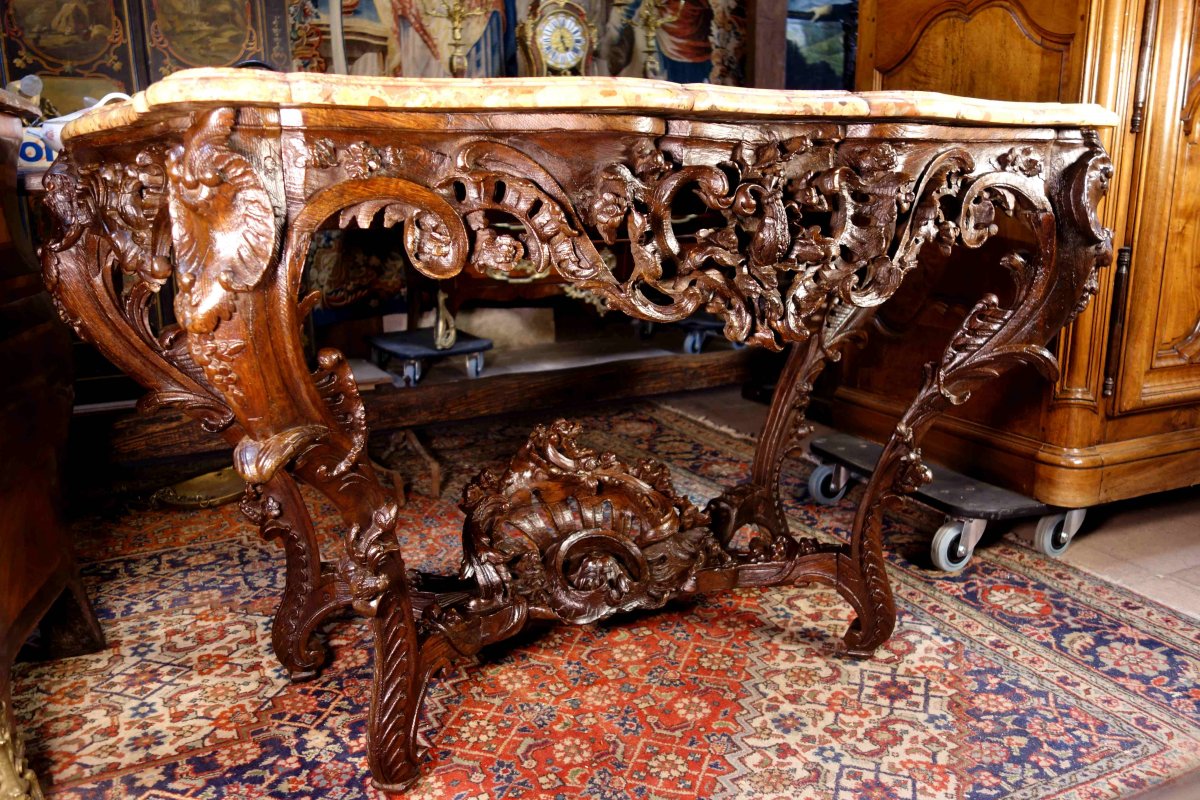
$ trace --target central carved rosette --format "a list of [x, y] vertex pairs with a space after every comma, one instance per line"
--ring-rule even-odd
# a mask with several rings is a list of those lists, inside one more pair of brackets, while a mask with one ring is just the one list
[[667, 466], [647, 459], [630, 466], [611, 453], [598, 453], [578, 444], [579, 424], [559, 420], [549, 427], [538, 426], [501, 476], [485, 470], [465, 487], [461, 507], [468, 516], [464, 531], [464, 576], [478, 581], [482, 607], [524, 599], [533, 616], [583, 624], [632, 609], [660, 607], [691, 580], [700, 569], [729, 565], [733, 561], [707, 529], [708, 517], [672, 487]]

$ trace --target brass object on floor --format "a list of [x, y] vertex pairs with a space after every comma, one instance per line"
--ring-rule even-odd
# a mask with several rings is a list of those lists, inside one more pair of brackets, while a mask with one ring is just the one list
[[204, 474], [158, 489], [152, 496], [153, 500], [166, 505], [183, 508], [210, 508], [231, 503], [241, 498], [245, 490], [245, 483], [232, 466]]

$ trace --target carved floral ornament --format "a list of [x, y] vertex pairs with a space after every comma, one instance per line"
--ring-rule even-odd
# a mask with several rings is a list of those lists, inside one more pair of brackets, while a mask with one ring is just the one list
[[[86, 236], [102, 239], [108, 260], [136, 279], [122, 297], [122, 313], [149, 347], [216, 390], [161, 388], [148, 404], [178, 403], [207, 411], [209, 428], [227, 427], [234, 418], [223, 400], [241, 397], [234, 367], [246, 344], [236, 336], [211, 334], [234, 310], [234, 296], [255, 290], [279, 263], [286, 263], [291, 298], [297, 297], [311, 234], [329, 218], [341, 226], [402, 225], [404, 246], [417, 269], [437, 279], [452, 276], [467, 266], [488, 275], [551, 270], [623, 313], [658, 321], [679, 321], [702, 308], [724, 319], [726, 338], [777, 350], [810, 337], [833, 307], [871, 309], [887, 300], [917, 263], [924, 245], [980, 247], [997, 229], [996, 216], [1052, 215], [1043, 173], [1049, 145], [1018, 145], [991, 155], [981, 170], [965, 148], [947, 144], [846, 138], [843, 127], [816, 123], [801, 135], [691, 147], [690, 139], [627, 137], [624, 158], [562, 182], [544, 166], [509, 143], [479, 138], [446, 153], [408, 143], [383, 145], [317, 138], [305, 144], [294, 163], [305, 168], [307, 200], [293, 214], [282, 242], [283, 201], [267, 191], [262, 165], [242, 153], [232, 108], [200, 114], [179, 145], [148, 144], [126, 162], [91, 162], [77, 169], [68, 152], [46, 177], [47, 200], [61, 227], [45, 265], [47, 284], [57, 287], [59, 262]], [[1092, 137], [1084, 157], [1068, 170], [1067, 206], [1103, 260], [1108, 235], [1094, 214], [1112, 168]], [[149, 330], [148, 300], [172, 273], [178, 280], [177, 316], [188, 336]], [[612, 244], [626, 239], [632, 260], [623, 273], [601, 256], [594, 241]], [[60, 306], [60, 313], [82, 334], [81, 320]], [[77, 255], [71, 258], [90, 270], [97, 264]], [[691, 214], [692, 227], [681, 231], [679, 219]]]
[[[515, 147], [493, 140], [477, 139], [448, 154], [410, 144], [378, 146], [362, 140], [338, 146], [328, 138], [315, 138], [297, 160], [313, 173], [310, 211], [292, 230], [291, 247], [307, 246], [306, 234], [336, 212], [338, 225], [403, 224], [405, 248], [419, 270], [435, 278], [450, 277], [468, 264], [483, 274], [552, 269], [571, 282], [604, 298], [609, 307], [656, 321], [680, 320], [703, 307], [724, 319], [727, 338], [775, 349], [809, 338], [812, 314], [834, 296], [847, 305], [873, 307], [891, 297], [925, 245], [979, 247], [995, 229], [995, 214], [1048, 209], [1042, 172], [1043, 154], [1027, 144], [996, 155], [985, 172], [964, 149], [846, 139], [838, 126], [813, 125], [813, 133], [757, 143], [730, 143], [717, 163], [688, 163], [686, 141], [635, 138], [624, 160], [596, 168], [592, 178], [572, 195], [543, 167]], [[75, 177], [74, 198], [61, 169], [48, 180], [50, 200], [65, 228], [57, 249], [70, 248], [82, 227], [96, 222], [105, 228], [120, 265], [158, 287], [170, 272], [161, 221], [167, 182], [177, 276], [189, 302], [179, 306], [185, 328], [210, 329], [229, 312], [228, 295], [255, 287], [277, 255], [279, 216], [252, 162], [230, 145], [234, 112], [220, 109], [204, 116], [170, 154], [157, 145], [138, 152], [134, 165], [101, 165]], [[620, 278], [602, 258], [592, 239], [613, 244], [619, 238], [628, 238], [633, 269]], [[676, 213], [699, 200], [701, 225], [685, 236], [677, 230]], [[225, 206], [233, 206], [241, 235], [230, 239], [217, 223], [229, 219]], [[230, 248], [217, 268], [203, 268], [217, 247]]]
[[[407, 222], [406, 244], [419, 269], [434, 254], [439, 268], [421, 270], [440, 278], [468, 263], [482, 274], [510, 273], [520, 266], [542, 272], [552, 269], [576, 285], [603, 297], [609, 307], [656, 321], [679, 321], [703, 307], [725, 319], [727, 338], [777, 349], [810, 336], [809, 318], [833, 296], [850, 306], [873, 307], [891, 297], [925, 245], [978, 247], [996, 230], [995, 215], [1048, 210], [1042, 171], [1043, 156], [1034, 146], [1019, 146], [993, 157], [994, 169], [977, 173], [975, 160], [963, 149], [849, 140], [835, 126], [814, 126], [814, 135], [728, 145], [723, 161], [685, 164], [686, 141], [642, 138], [629, 145], [627, 159], [596, 169], [590, 181], [572, 195], [547, 170], [516, 148], [489, 139], [468, 143], [452, 155], [417, 148], [350, 143], [340, 149], [328, 138], [315, 141], [303, 163], [341, 176], [321, 179], [335, 186], [395, 174], [421, 179], [452, 207], [452, 217], [378, 199], [342, 211], [342, 223], [368, 224], [382, 210], [384, 225]], [[621, 238], [629, 240], [633, 266], [628, 277], [619, 277], [596, 250], [595, 239], [611, 245]], [[677, 212], [698, 197], [706, 224], [685, 238], [676, 231]], [[461, 222], [471, 234], [463, 252], [455, 253], [454, 234]]]
[[[844, 640], [847, 653], [865, 658], [890, 636], [895, 617], [881, 545], [882, 508], [928, 479], [919, 442], [936, 415], [1015, 362], [1032, 363], [1050, 374], [1056, 365], [1045, 343], [1086, 297], [1112, 247], [1094, 211], [1112, 168], [1093, 136], [1001, 145], [987, 132], [960, 140], [866, 138], [874, 128], [823, 123], [754, 124], [755, 141], [613, 133], [577, 158], [547, 145], [536, 131], [499, 139], [453, 131], [372, 143], [348, 128], [330, 138], [238, 126], [232, 108], [197, 113], [178, 142], [71, 146], [45, 180], [59, 232], [43, 255], [44, 273], [65, 317], [153, 391], [146, 405], [179, 404], [236, 443], [235, 462], [250, 486], [244, 509], [268, 537], [284, 540], [290, 571], [272, 639], [287, 668], [312, 673], [323, 656], [308, 638], [330, 612], [348, 606], [375, 621], [376, 669], [368, 731], [371, 768], [385, 789], [401, 788], [417, 774], [414, 728], [425, 681], [454, 653], [470, 653], [509, 636], [533, 619], [583, 622], [695, 593], [819, 580], [835, 586], [857, 615]], [[396, 227], [417, 270], [442, 279], [468, 268], [486, 274], [552, 270], [624, 313], [669, 322], [705, 308], [724, 319], [726, 337], [773, 349], [808, 342], [790, 355], [755, 458], [752, 479], [698, 508], [671, 486], [666, 468], [653, 462], [631, 464], [581, 445], [576, 427], [565, 422], [537, 430], [502, 475], [483, 473], [464, 492], [464, 572], [448, 592], [407, 573], [397, 540], [398, 509], [366, 459], [367, 413], [342, 354], [323, 350], [313, 372], [300, 345], [300, 325], [316, 298], [299, 294], [312, 233], [327, 224]], [[977, 248], [998, 231], [1004, 215], [1030, 229], [1035, 247], [1002, 257], [1016, 286], [1009, 306], [987, 295], [970, 311], [897, 428], [868, 486], [848, 544], [821, 543], [789, 533], [777, 492], [779, 464], [803, 427], [804, 411], [819, 368], [864, 333], [873, 309], [893, 295], [925, 246]], [[333, 564], [324, 564], [293, 476], [313, 485], [340, 508], [346, 526]], [[178, 327], [152, 332], [146, 303], [175, 270]], [[595, 242], [628, 244], [631, 259], [620, 265], [603, 260]]]

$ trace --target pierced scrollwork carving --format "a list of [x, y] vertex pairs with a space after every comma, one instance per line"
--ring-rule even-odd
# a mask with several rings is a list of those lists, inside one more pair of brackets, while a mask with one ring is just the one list
[[[164, 149], [161, 145], [149, 145], [135, 153], [131, 162], [105, 161], [78, 168], [67, 158], [61, 159], [44, 178], [47, 204], [59, 224], [59, 232], [47, 245], [48, 258], [44, 260], [44, 278], [52, 292], [59, 284], [62, 255], [74, 249], [86, 235], [100, 237], [107, 250], [105, 257], [92, 268], [115, 267], [134, 280], [119, 291], [114, 282], [111, 289], [114, 298], [119, 294], [121, 311], [145, 342], [155, 345], [149, 321], [149, 301], [171, 274], [172, 266], [168, 258], [170, 243], [163, 207], [166, 199]], [[67, 313], [60, 303], [60, 315], [79, 333], [83, 329], [80, 320]]]
[[[49, 200], [62, 229], [44, 256], [46, 274], [67, 318], [155, 390], [142, 405], [180, 403], [236, 443], [235, 463], [251, 485], [245, 511], [288, 550], [288, 588], [276, 622], [276, 648], [292, 672], [315, 669], [323, 654], [308, 638], [327, 613], [347, 605], [375, 620], [376, 671], [368, 730], [370, 763], [383, 788], [398, 789], [417, 775], [414, 727], [425, 682], [449, 659], [511, 636], [533, 619], [586, 622], [704, 592], [814, 580], [834, 585], [857, 613], [845, 640], [849, 654], [865, 658], [889, 637], [895, 618], [880, 536], [883, 506], [928, 480], [919, 444], [934, 416], [1013, 363], [1028, 362], [1053, 375], [1047, 340], [1095, 285], [1095, 268], [1108, 257], [1109, 239], [1094, 210], [1112, 171], [1095, 139], [1068, 131], [1048, 136], [903, 123], [782, 121], [663, 120], [665, 135], [589, 127], [578, 138], [547, 130], [488, 137], [477, 124], [401, 131], [387, 125], [305, 133], [251, 109], [196, 111], [177, 145], [97, 144], [84, 152], [105, 157], [80, 169], [70, 151], [48, 176]], [[633, 316], [673, 322], [704, 308], [724, 319], [726, 337], [773, 349], [795, 344], [755, 457], [752, 477], [699, 510], [672, 487], [666, 468], [654, 462], [630, 464], [582, 446], [577, 427], [562, 422], [538, 430], [501, 476], [484, 472], [464, 490], [464, 577], [437, 581], [407, 575], [396, 537], [398, 510], [365, 457], [366, 414], [344, 358], [323, 350], [311, 375], [299, 340], [300, 321], [315, 300], [298, 298], [311, 235], [326, 224], [402, 226], [405, 249], [419, 271], [445, 279], [467, 268], [492, 277], [550, 273]], [[885, 450], [846, 544], [823, 543], [789, 533], [778, 491], [780, 462], [805, 429], [804, 413], [816, 374], [863, 335], [876, 308], [893, 296], [925, 248], [979, 248], [1011, 221], [1031, 228], [1038, 249], [1004, 257], [1015, 287], [1008, 302], [987, 295], [969, 312]], [[315, 486], [340, 509], [346, 524], [336, 565], [323, 565], [292, 476]], [[143, 310], [168, 273], [172, 246], [180, 288], [176, 303], [182, 327], [152, 334]], [[595, 241], [629, 243], [631, 259], [604, 261]]]
[[707, 529], [708, 517], [673, 489], [666, 465], [649, 460], [627, 465], [611, 453], [598, 453], [579, 444], [579, 425], [561, 420], [550, 426], [538, 426], [501, 476], [485, 470], [465, 487], [461, 506], [468, 518], [464, 529], [464, 577], [476, 579], [480, 589], [479, 609], [502, 603], [525, 602], [533, 616], [583, 624], [631, 609], [660, 607], [703, 569], [731, 564], [732, 560]]

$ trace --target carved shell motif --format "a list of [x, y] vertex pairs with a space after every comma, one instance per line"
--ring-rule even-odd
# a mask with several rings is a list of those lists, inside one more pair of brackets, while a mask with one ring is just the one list
[[480, 585], [482, 602], [505, 602], [514, 594], [529, 603], [532, 616], [585, 624], [628, 609], [660, 607], [701, 568], [727, 564], [730, 560], [705, 526], [708, 517], [672, 488], [666, 466], [651, 460], [628, 466], [611, 453], [598, 453], [578, 444], [579, 424], [560, 420], [548, 427], [538, 426], [501, 477], [485, 470], [465, 487], [461, 507], [468, 517], [464, 532], [464, 577], [474, 577]]
[[169, 201], [178, 280], [184, 301], [176, 304], [184, 327], [190, 332], [206, 334], [231, 313], [230, 293], [253, 290], [264, 276], [275, 252], [278, 235], [274, 206], [251, 161], [228, 146], [236, 113], [231, 109], [217, 109], [209, 112], [195, 128], [186, 144], [175, 147], [168, 155]]

